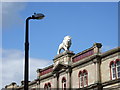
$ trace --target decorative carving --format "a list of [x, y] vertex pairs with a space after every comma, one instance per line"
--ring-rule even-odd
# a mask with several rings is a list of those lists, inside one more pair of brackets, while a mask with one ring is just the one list
[[65, 51], [69, 50], [69, 49], [71, 45], [71, 37], [69, 36], [65, 36], [63, 41], [59, 46], [57, 54], [60, 54], [61, 49], [65, 50]]

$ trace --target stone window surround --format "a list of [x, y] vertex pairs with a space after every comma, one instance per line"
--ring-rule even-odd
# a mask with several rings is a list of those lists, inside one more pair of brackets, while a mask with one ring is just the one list
[[44, 90], [51, 90], [51, 83], [49, 82], [47, 83], [45, 83], [44, 86]]
[[[80, 70], [78, 74], [78, 77], [79, 77], [79, 88], [85, 87], [88, 86], [88, 71], [85, 69], [83, 71]], [[84, 84], [85, 81], [84, 81], [84, 78], [85, 78], [85, 73], [86, 73], [86, 77], [87, 77], [86, 79], [86, 85]], [[80, 77], [82, 73], [82, 77]], [[82, 81], [80, 81], [81, 79], [82, 78]], [[81, 87], [81, 86], [83, 86]], [[82, 82], [82, 83], [81, 82]], [[81, 83], [81, 84], [80, 83]], [[82, 84], [82, 85], [81, 84]]]
[[[62, 77], [62, 90], [66, 90], [66, 78], [64, 77]], [[65, 86], [64, 87], [64, 85], [65, 85]]]
[[113, 80], [114, 78], [113, 79], [112, 67], [111, 67], [113, 63], [115, 66], [115, 72], [116, 76], [115, 74], [115, 79], [120, 78], [119, 76], [118, 78], [117, 71], [116, 65], [119, 60], [120, 62], [120, 59], [116, 59], [115, 61], [111, 61], [109, 65], [110, 69], [110, 79]]

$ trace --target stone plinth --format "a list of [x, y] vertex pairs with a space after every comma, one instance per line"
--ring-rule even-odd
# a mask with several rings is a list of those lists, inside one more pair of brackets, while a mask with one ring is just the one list
[[55, 56], [53, 60], [55, 66], [59, 63], [63, 64], [67, 64], [68, 65], [71, 61], [71, 57], [75, 54], [71, 51], [67, 50]]

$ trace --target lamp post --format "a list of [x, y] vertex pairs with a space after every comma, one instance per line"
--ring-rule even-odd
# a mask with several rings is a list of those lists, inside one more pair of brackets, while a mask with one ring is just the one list
[[28, 90], [28, 86], [29, 72], [29, 20], [32, 19], [38, 19], [36, 20], [41, 19], [45, 17], [43, 14], [39, 13], [38, 14], [34, 13], [35, 14], [31, 16], [26, 19], [26, 26], [25, 39], [25, 63], [24, 76], [24, 90]]

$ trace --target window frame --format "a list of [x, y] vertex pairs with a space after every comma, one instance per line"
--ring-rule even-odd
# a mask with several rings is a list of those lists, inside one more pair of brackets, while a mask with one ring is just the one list
[[48, 85], [47, 88], [48, 86], [48, 90], [51, 90], [51, 83], [49, 81], [47, 85]]
[[66, 90], [67, 85], [66, 80], [66, 78], [64, 76], [62, 79], [62, 90]]
[[78, 81], [79, 79], [79, 88], [82, 88], [83, 86], [83, 72], [81, 71], [79, 71], [78, 77], [79, 77]]
[[[86, 69], [82, 70], [84, 71], [79, 71], [78, 77], [79, 79], [79, 88], [82, 88], [88, 86], [88, 73]], [[86, 76], [86, 80], [85, 78]]]
[[51, 83], [49, 82], [47, 83], [45, 83], [44, 86], [44, 90], [51, 90]]
[[[88, 74], [87, 70], [83, 70], [83, 84], [84, 82], [83, 86], [85, 87], [88, 86]], [[86, 79], [85, 81], [85, 77], [86, 75]]]
[[[116, 77], [119, 78], [120, 78], [119, 74], [120, 76], [120, 70], [119, 72], [120, 68], [120, 59], [116, 59], [115, 64], [116, 62]], [[119, 66], [118, 64], [119, 62]], [[119, 69], [118, 70], [118, 68], [119, 68]]]
[[[112, 80], [120, 78], [119, 74], [120, 75], [120, 59], [116, 59], [115, 61], [111, 61], [109, 65], [110, 69], [110, 79]], [[117, 64], [118, 62], [119, 64], [119, 65]], [[113, 66], [114, 64], [114, 68]], [[115, 74], [115, 78], [114, 76]], [[118, 70], [118, 68], [119, 68], [119, 69]], [[114, 71], [113, 72], [113, 70], [114, 70]]]
[[44, 85], [44, 90], [48, 90], [48, 86], [46, 82]]

